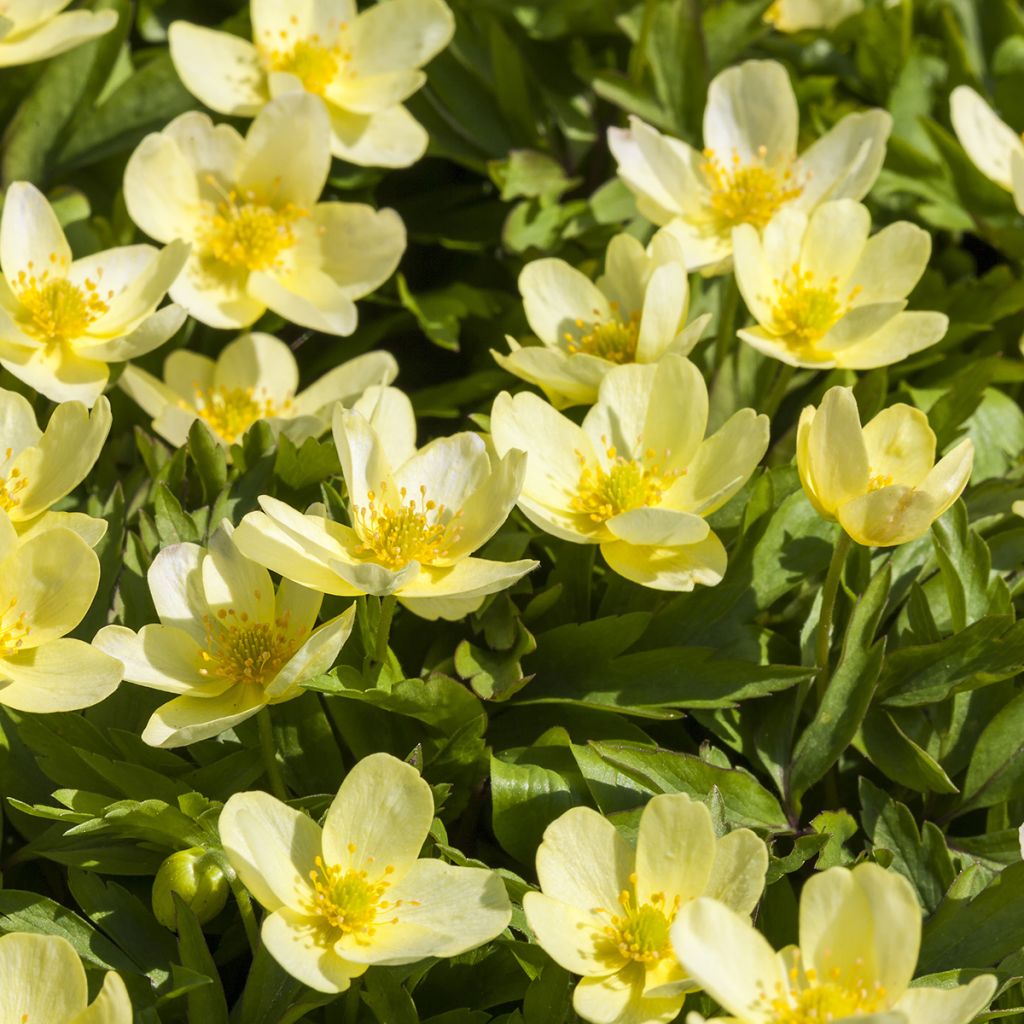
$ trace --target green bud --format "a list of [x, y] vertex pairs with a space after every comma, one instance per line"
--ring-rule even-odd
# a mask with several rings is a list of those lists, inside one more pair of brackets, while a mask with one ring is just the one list
[[173, 894], [177, 894], [191, 909], [200, 924], [204, 924], [214, 918], [224, 908], [229, 892], [229, 884], [215, 856], [202, 848], [194, 847], [171, 855], [162, 863], [155, 876], [152, 891], [152, 910], [158, 921], [172, 931], [176, 930], [176, 915]]

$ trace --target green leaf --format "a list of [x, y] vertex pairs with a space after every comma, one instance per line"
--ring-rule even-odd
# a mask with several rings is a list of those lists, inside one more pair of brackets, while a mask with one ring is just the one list
[[862, 723], [858, 745], [873, 763], [893, 781], [919, 791], [951, 794], [960, 792], [940, 764], [926, 751], [907, 736], [887, 710], [877, 707], [870, 710]]
[[217, 442], [211, 430], [201, 418], [197, 418], [189, 429], [188, 438], [188, 448], [199, 478], [202, 489], [204, 503], [211, 504], [227, 484], [227, 461], [223, 446]]
[[402, 984], [399, 973], [394, 969], [376, 967], [369, 970], [363, 979], [362, 999], [370, 1008], [379, 1024], [419, 1024], [419, 1016], [412, 998], [407, 990]]
[[178, 944], [182, 965], [192, 971], [209, 979], [210, 984], [193, 988], [186, 995], [189, 1024], [227, 1024], [229, 1018], [227, 1003], [216, 964], [210, 954], [200, 925], [189, 905], [176, 893], [172, 893], [176, 915]]
[[1024, 789], [1024, 746], [1021, 741], [1024, 730], [1024, 693], [1009, 702], [987, 725], [974, 747], [963, 788], [963, 794], [958, 814], [980, 807], [987, 807], [1013, 799], [1019, 799]]

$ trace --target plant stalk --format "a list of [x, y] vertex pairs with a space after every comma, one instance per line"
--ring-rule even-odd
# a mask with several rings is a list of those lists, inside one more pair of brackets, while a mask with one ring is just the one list
[[397, 601], [395, 594], [390, 594], [381, 599], [377, 629], [374, 657], [377, 664], [384, 665], [387, 661], [388, 655], [390, 631]]
[[829, 661], [831, 634], [837, 595], [844, 565], [851, 546], [851, 537], [841, 528], [840, 533], [835, 543], [822, 594], [822, 601], [816, 639], [816, 665], [818, 670], [815, 681], [819, 704], [826, 693], [830, 676]]
[[275, 797], [283, 801], [287, 799], [287, 792], [280, 766], [278, 762], [269, 707], [265, 706], [258, 713], [257, 718], [261, 751], [266, 775], [271, 791]]

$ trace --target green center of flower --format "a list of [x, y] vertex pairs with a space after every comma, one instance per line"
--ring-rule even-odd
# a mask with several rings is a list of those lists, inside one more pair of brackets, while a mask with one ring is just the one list
[[575, 322], [577, 332], [565, 332], [563, 336], [569, 354], [585, 354], [595, 356], [617, 364], [631, 363], [635, 361], [639, 336], [640, 314], [634, 313], [624, 320], [616, 315], [604, 321], [588, 322], [578, 318]]
[[[318, 855], [309, 876], [313, 892], [307, 904], [308, 910], [342, 935], [353, 935], [357, 942], [364, 943], [375, 934], [376, 929], [383, 925], [397, 923], [395, 912], [405, 901], [387, 901], [384, 897], [391, 884], [388, 878], [394, 871], [393, 866], [386, 866], [377, 880], [371, 880], [368, 870], [327, 864]], [[355, 854], [355, 846], [350, 844], [348, 848], [351, 854]], [[365, 863], [372, 866], [373, 860], [370, 856]], [[408, 905], [419, 905], [412, 900]]]
[[648, 450], [646, 460], [627, 460], [620, 457], [614, 447], [609, 447], [606, 453], [611, 462], [608, 468], [596, 463], [588, 463], [581, 453], [577, 453], [582, 469], [575, 496], [570, 499], [570, 506], [596, 523], [602, 523], [619, 514], [633, 509], [658, 505], [665, 490], [677, 474], [662, 472], [658, 466], [650, 463], [656, 453]]
[[50, 278], [47, 270], [38, 275], [34, 274], [30, 262], [28, 271], [20, 271], [11, 285], [22, 308], [16, 318], [19, 328], [26, 334], [47, 342], [62, 343], [82, 337], [90, 325], [108, 311], [112, 292], [101, 295], [97, 281], [88, 280], [80, 287], [62, 277]]
[[710, 203], [719, 226], [724, 231], [741, 224], [751, 224], [760, 229], [768, 223], [780, 207], [799, 196], [804, 188], [797, 183], [790, 165], [770, 166], [765, 162], [766, 150], [762, 147], [756, 160], [745, 164], [736, 151], [729, 162], [722, 161], [713, 149], [705, 149], [701, 169], [710, 191]]
[[290, 73], [301, 80], [305, 89], [320, 96], [338, 75], [341, 65], [350, 59], [350, 54], [336, 46], [324, 46], [316, 36], [297, 41], [291, 49], [270, 51], [266, 56], [272, 70]]
[[800, 988], [795, 987], [762, 997], [762, 1004], [767, 1008], [772, 1024], [827, 1024], [853, 1016], [876, 1012], [886, 1007], [886, 991], [883, 986], [856, 982], [851, 987], [834, 980], [819, 981], [815, 971], [809, 970], [806, 974], [807, 986]]
[[[671, 924], [679, 908], [678, 896], [668, 905], [663, 893], [653, 893], [649, 901], [640, 903], [631, 891], [623, 890], [619, 896], [621, 913], [610, 915], [610, 923], [603, 930], [603, 934], [612, 944], [616, 952], [625, 959], [647, 964], [655, 964], [664, 957], [673, 955], [669, 934]], [[602, 908], [597, 908], [595, 912], [601, 915], [610, 913]], [[630, 881], [635, 889], [636, 874], [630, 876]]]
[[204, 666], [199, 670], [201, 675], [230, 680], [235, 683], [265, 685], [271, 682], [300, 646], [299, 641], [290, 630], [290, 615], [286, 613], [272, 622], [253, 622], [247, 612], [221, 608], [212, 616], [204, 616], [205, 644], [200, 656]]
[[386, 498], [387, 485], [382, 482], [380, 499], [375, 491], [368, 492], [368, 505], [353, 509], [353, 521], [361, 539], [360, 552], [370, 560], [393, 570], [399, 569], [414, 561], [429, 565], [447, 557], [451, 547], [458, 539], [461, 531], [452, 523], [462, 512], [448, 518], [445, 507], [427, 499], [425, 486], [420, 486], [418, 500], [410, 497], [405, 487], [400, 488], [397, 501], [392, 505]]
[[812, 271], [802, 271], [798, 265], [794, 265], [787, 280], [774, 280], [775, 293], [771, 308], [776, 331], [788, 339], [791, 347], [800, 352], [813, 351], [817, 344], [848, 311], [860, 289], [854, 288], [844, 300], [839, 296], [837, 279], [833, 278], [824, 286], [817, 284]]
[[[7, 513], [21, 502], [19, 495], [28, 485], [28, 480], [18, 467], [13, 467], [4, 476], [0, 476], [0, 508]], [[0, 463], [1, 470], [9, 463], [13, 456], [13, 448], [8, 446]]]
[[296, 241], [294, 226], [297, 221], [307, 216], [307, 211], [290, 203], [277, 207], [261, 202], [252, 192], [241, 196], [232, 191], [225, 194], [221, 202], [210, 207], [198, 234], [198, 240], [213, 258], [231, 267], [255, 271], [265, 271], [279, 266], [281, 254], [292, 247]]
[[288, 413], [292, 407], [291, 399], [277, 403], [264, 389], [244, 388], [231, 388], [216, 386], [204, 389], [194, 384], [194, 409], [214, 432], [230, 444], [240, 439], [251, 426], [260, 420]]
[[12, 597], [7, 606], [0, 614], [0, 659], [16, 654], [22, 649], [24, 642], [31, 632], [26, 624], [24, 611], [15, 615], [15, 610], [18, 598]]

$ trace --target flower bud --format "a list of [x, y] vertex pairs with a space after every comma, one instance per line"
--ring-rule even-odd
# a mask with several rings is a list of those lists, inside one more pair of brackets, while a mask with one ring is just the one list
[[214, 918], [225, 906], [229, 890], [228, 881], [215, 856], [199, 846], [177, 852], [166, 858], [157, 871], [152, 888], [152, 911], [161, 924], [173, 931], [177, 926], [173, 894], [177, 894], [191, 909], [200, 924], [204, 924]]

